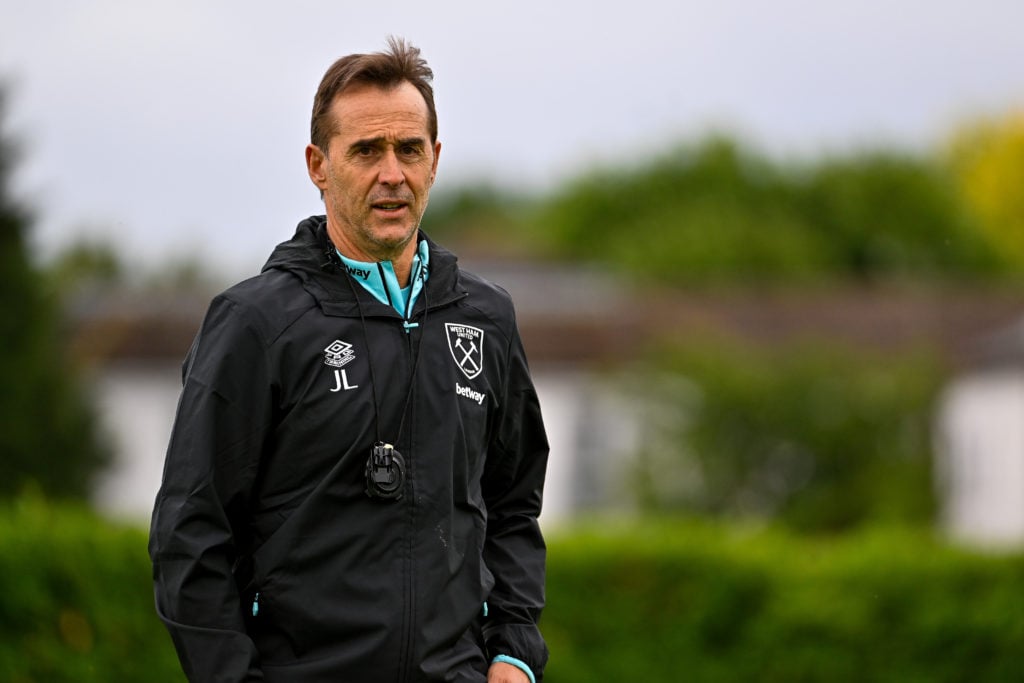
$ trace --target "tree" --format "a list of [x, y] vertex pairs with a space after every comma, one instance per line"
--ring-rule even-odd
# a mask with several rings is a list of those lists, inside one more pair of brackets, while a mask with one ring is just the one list
[[[558, 257], [593, 261], [627, 274], [669, 284], [714, 283], [799, 283], [908, 277], [931, 279], [972, 277], [981, 279], [1000, 272], [1001, 260], [957, 198], [948, 169], [930, 157], [919, 157], [890, 150], [872, 151], [802, 163], [773, 160], [724, 137], [712, 137], [697, 145], [684, 146], [634, 167], [598, 169], [561, 189], [543, 203], [533, 224], [537, 242]], [[1022, 196], [1011, 192], [1023, 182], [1019, 173], [1017, 184], [1008, 184], [1005, 201]], [[1024, 224], [1015, 228], [1024, 254]]]
[[933, 402], [944, 376], [938, 360], [919, 352], [879, 354], [840, 345], [797, 344], [788, 348], [767, 349], [718, 337], [676, 344], [655, 360], [657, 368], [678, 380], [675, 385], [644, 384], [645, 395], [658, 390], [658, 408], [667, 419], [650, 423], [637, 465], [638, 498], [643, 509], [661, 514], [678, 513], [775, 520], [795, 530], [807, 532], [839, 532], [872, 523], [923, 524], [933, 520], [935, 503], [931, 475], [931, 426]]
[[662, 157], [646, 160], [634, 167], [597, 169], [548, 198], [535, 224], [555, 255], [601, 263], [614, 270], [649, 280], [678, 284], [701, 282], [753, 282], [804, 278], [829, 271], [827, 240], [810, 228], [798, 210], [798, 192], [782, 167], [727, 138], [716, 136], [695, 145], [677, 147]]
[[978, 217], [981, 229], [996, 248], [1018, 268], [1024, 264], [1024, 149], [1024, 109], [1004, 116], [967, 125], [954, 134], [949, 151], [948, 158], [963, 199]]
[[1000, 272], [1000, 259], [956, 195], [953, 180], [938, 161], [930, 157], [919, 157], [892, 150], [862, 152], [816, 163], [800, 195], [805, 221], [827, 240], [836, 269], [850, 277], [869, 279], [881, 276], [896, 276], [925, 278], [986, 276]]
[[2, 306], [0, 333], [4, 345], [0, 358], [0, 376], [5, 381], [0, 396], [0, 496], [12, 496], [30, 487], [50, 496], [82, 498], [88, 494], [93, 477], [109, 458], [109, 451], [101, 444], [97, 422], [87, 403], [74, 364], [66, 357], [64, 340], [60, 335], [58, 308], [28, 252], [25, 238], [32, 221], [29, 211], [11, 196], [9, 186], [16, 153], [3, 128], [6, 99], [0, 89], [0, 302]]

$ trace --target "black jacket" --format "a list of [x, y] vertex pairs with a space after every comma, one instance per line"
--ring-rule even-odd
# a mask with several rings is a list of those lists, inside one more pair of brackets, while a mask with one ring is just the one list
[[[481, 682], [492, 657], [501, 653], [523, 660], [540, 680], [548, 653], [536, 625], [544, 602], [545, 547], [538, 525], [548, 445], [510, 301], [505, 291], [457, 267], [454, 255], [430, 243], [430, 275], [409, 320], [419, 325], [407, 331], [400, 316], [348, 278], [329, 245], [322, 216], [300, 222], [296, 235], [276, 249], [261, 273], [215, 297], [185, 362], [183, 388], [152, 521], [150, 544], [158, 612], [168, 628], [190, 681], [275, 681], [287, 683]], [[404, 455], [407, 476], [399, 500], [372, 499], [365, 493], [367, 458], [379, 438]]]

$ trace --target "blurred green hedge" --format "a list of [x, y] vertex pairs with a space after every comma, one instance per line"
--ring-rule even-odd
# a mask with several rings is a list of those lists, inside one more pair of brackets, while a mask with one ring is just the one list
[[[548, 604], [542, 626], [553, 652], [546, 680], [552, 683], [750, 681], [921, 682], [1019, 680], [1024, 637], [1020, 590], [1024, 582], [1024, 555], [986, 557], [948, 548], [919, 531], [876, 531], [838, 537], [798, 538], [784, 533], [693, 521], [639, 523], [557, 533], [550, 538]], [[0, 509], [0, 681], [7, 683], [179, 683], [183, 680], [170, 641], [154, 613], [144, 532], [107, 523], [86, 512], [24, 499]]]
[[678, 522], [669, 524], [638, 524], [553, 538], [549, 549], [548, 608], [541, 624], [553, 654], [546, 679], [554, 683], [592, 683], [596, 681], [697, 682], [746, 681], [790, 683], [804, 681], [900, 683], [1022, 680], [1021, 654], [1024, 650], [1024, 556], [982, 556], [946, 547], [918, 531], [875, 531], [840, 537], [811, 539], [728, 526]]
[[141, 530], [113, 525], [77, 508], [52, 506], [35, 498], [21, 498], [0, 507], [0, 681], [7, 683], [156, 683], [184, 681], [169, 637], [155, 614], [146, 535]]

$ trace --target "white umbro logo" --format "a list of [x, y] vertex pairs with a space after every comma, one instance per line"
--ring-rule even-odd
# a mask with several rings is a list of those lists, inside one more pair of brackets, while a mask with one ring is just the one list
[[324, 363], [333, 367], [342, 367], [351, 361], [355, 359], [355, 353], [352, 348], [352, 344], [340, 340], [336, 340], [324, 349], [325, 357]]

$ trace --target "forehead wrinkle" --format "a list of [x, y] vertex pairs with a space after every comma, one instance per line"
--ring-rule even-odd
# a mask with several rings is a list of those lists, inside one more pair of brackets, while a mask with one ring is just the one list
[[371, 89], [367, 91], [354, 91], [349, 98], [343, 93], [339, 95], [334, 104], [334, 118], [337, 123], [336, 135], [354, 136], [365, 139], [374, 139], [380, 137], [391, 139], [419, 137], [425, 140], [430, 137], [426, 108], [418, 91], [405, 93], [405, 97], [389, 98], [383, 103], [380, 98], [365, 98], [360, 95], [375, 91]]
[[336, 134], [342, 137], [346, 146], [351, 146], [362, 143], [378, 146], [385, 143], [394, 144], [399, 144], [403, 142], [414, 141], [424, 144], [428, 136], [425, 122], [412, 120], [388, 120], [366, 121], [358, 117], [348, 120], [348, 126], [343, 119]]

